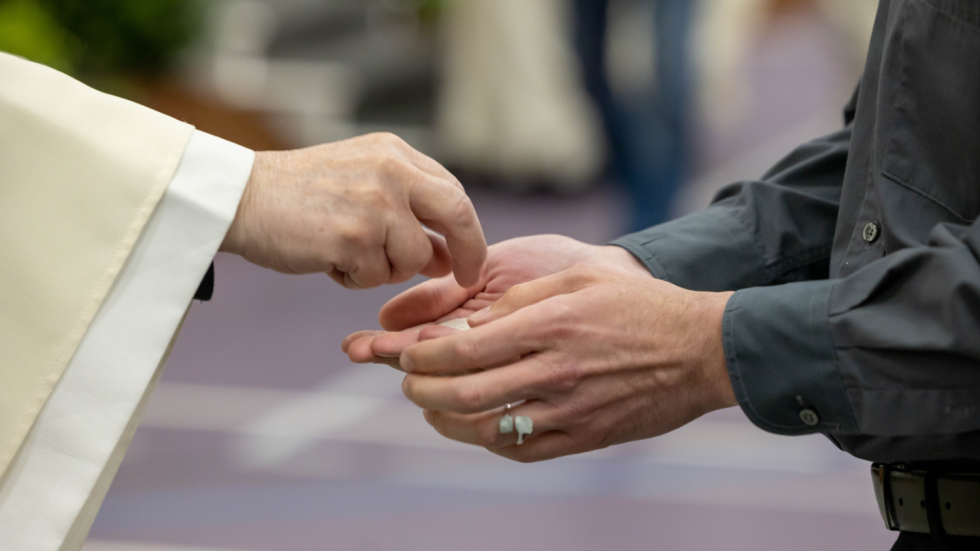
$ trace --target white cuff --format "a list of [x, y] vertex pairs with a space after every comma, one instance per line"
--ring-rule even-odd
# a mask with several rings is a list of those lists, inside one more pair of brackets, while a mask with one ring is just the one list
[[159, 369], [194, 294], [232, 222], [254, 162], [254, 152], [201, 132], [194, 133], [174, 178], [143, 231], [133, 251], [58, 384], [47, 401], [0, 490], [0, 548], [27, 551], [66, 551], [80, 548], [131, 437], [144, 404], [159, 374]]

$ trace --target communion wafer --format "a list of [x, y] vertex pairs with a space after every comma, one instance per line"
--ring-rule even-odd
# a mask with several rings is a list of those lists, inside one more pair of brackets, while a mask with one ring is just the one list
[[466, 318], [456, 318], [439, 323], [438, 325], [451, 328], [456, 330], [463, 331], [471, 329], [468, 322]]

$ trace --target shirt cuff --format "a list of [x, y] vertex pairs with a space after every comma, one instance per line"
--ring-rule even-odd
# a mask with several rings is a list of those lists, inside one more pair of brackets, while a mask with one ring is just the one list
[[690, 290], [709, 291], [726, 291], [762, 284], [765, 271], [751, 234], [728, 205], [717, 204], [703, 211], [635, 233], [618, 238], [609, 244], [624, 248], [644, 263], [654, 277]]
[[819, 432], [856, 433], [856, 422], [841, 375], [829, 324], [829, 298], [835, 281], [827, 280], [746, 289], [736, 292], [730, 299], [723, 318], [723, 342], [731, 381], [739, 403], [746, 415], [760, 428], [778, 434], [795, 435]]

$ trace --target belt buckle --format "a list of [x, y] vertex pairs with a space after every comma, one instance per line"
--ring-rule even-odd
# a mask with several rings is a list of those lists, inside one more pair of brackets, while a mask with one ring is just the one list
[[874, 481], [880, 489], [882, 504], [881, 508], [886, 526], [890, 531], [898, 531], [900, 528], [895, 510], [895, 506], [891, 483], [891, 471], [897, 467], [901, 469], [903, 467], [889, 464], [877, 463], [873, 463], [871, 467]]

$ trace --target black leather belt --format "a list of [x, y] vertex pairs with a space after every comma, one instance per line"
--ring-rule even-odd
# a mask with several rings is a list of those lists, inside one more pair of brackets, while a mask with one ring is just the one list
[[888, 529], [942, 536], [967, 536], [980, 537], [980, 473], [972, 473], [916, 468], [900, 464], [876, 464], [872, 465], [874, 488], [880, 511]]

